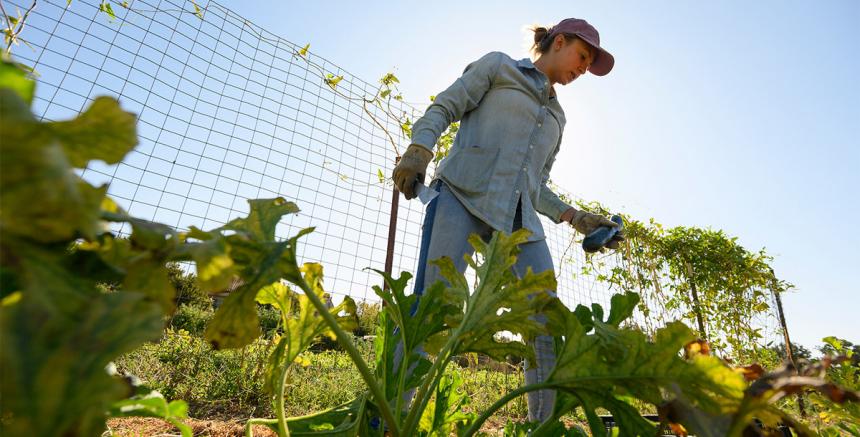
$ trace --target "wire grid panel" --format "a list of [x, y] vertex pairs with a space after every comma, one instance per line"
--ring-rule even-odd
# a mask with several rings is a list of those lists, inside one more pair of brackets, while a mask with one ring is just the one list
[[[195, 14], [192, 3], [167, 0], [137, 0], [125, 8], [116, 8], [113, 19], [99, 9], [99, 2], [44, 1], [30, 16], [25, 37], [30, 46], [15, 51], [20, 61], [34, 67], [40, 76], [33, 110], [44, 120], [72, 118], [99, 95], [117, 96], [123, 108], [138, 114], [139, 145], [117, 166], [94, 161], [81, 174], [89, 183], [109, 183], [109, 194], [132, 215], [186, 229], [193, 225], [207, 230], [248, 212], [247, 199], [282, 196], [296, 202], [303, 212], [285, 218], [277, 228], [277, 237], [285, 238], [308, 226], [317, 230], [305, 238], [299, 249], [302, 260], [323, 262], [330, 291], [360, 299], [375, 299], [369, 288], [380, 280], [364, 267], [382, 268], [385, 259], [392, 189], [379, 181], [377, 174], [390, 175], [396, 154], [387, 134], [403, 145], [399, 122], [373, 106], [364, 106], [362, 98], [375, 96], [378, 86], [361, 80], [311, 52], [299, 57], [300, 46], [278, 37], [211, 1], [203, 9], [203, 19]], [[423, 210], [419, 202], [399, 202], [394, 271], [415, 271]], [[595, 301], [600, 295], [593, 283], [583, 284], [568, 281], [561, 295], [571, 302]], [[553, 247], [556, 254], [565, 243], [567, 230], [561, 229]], [[324, 79], [327, 74], [343, 77], [334, 90]], [[414, 119], [416, 111], [405, 104], [394, 109]]]
[[[370, 288], [381, 280], [365, 267], [383, 270], [393, 191], [376, 176], [391, 174], [396, 154], [389, 133], [401, 149], [406, 145], [397, 120], [362, 100], [375, 95], [379, 86], [366, 82], [311, 52], [299, 57], [301, 46], [280, 38], [211, 1], [196, 15], [193, 3], [176, 0], [134, 0], [126, 8], [116, 7], [114, 19], [99, 10], [99, 1], [40, 1], [22, 36], [29, 45], [16, 48], [17, 60], [34, 67], [39, 75], [34, 110], [44, 120], [73, 118], [98, 95], [116, 96], [124, 109], [137, 113], [139, 144], [118, 166], [94, 161], [80, 174], [91, 183], [109, 183], [109, 194], [132, 215], [186, 229], [193, 225], [207, 230], [248, 213], [247, 199], [282, 196], [299, 204], [302, 213], [285, 217], [277, 228], [276, 237], [284, 239], [307, 227], [317, 227], [299, 246], [300, 259], [324, 264], [328, 291], [362, 300], [377, 300]], [[555, 264], [559, 297], [570, 307], [597, 302], [607, 308], [613, 291], [597, 279], [597, 273], [583, 274], [584, 254], [575, 241], [572, 229], [542, 219]], [[399, 202], [393, 271], [415, 271], [424, 209], [418, 201]], [[393, 112], [414, 119], [418, 111], [400, 102]], [[334, 88], [325, 83], [325, 76], [343, 77]], [[611, 255], [604, 259], [607, 270], [618, 264]], [[775, 316], [758, 322], [772, 329]], [[25, 9], [30, 4], [15, 0], [11, 6]]]
[[[140, 145], [117, 166], [94, 162], [81, 173], [92, 184], [110, 183], [109, 194], [132, 215], [186, 229], [193, 225], [207, 230], [249, 212], [246, 199], [282, 196], [297, 203], [303, 211], [282, 221], [277, 228], [277, 238], [285, 238], [309, 226], [317, 230], [305, 238], [299, 248], [301, 259], [324, 263], [330, 291], [361, 299], [374, 297], [369, 285], [379, 283], [376, 274], [362, 270], [366, 267], [384, 268], [392, 189], [379, 181], [377, 173], [390, 174], [396, 154], [385, 130], [401, 142], [399, 123], [371, 105], [366, 108], [385, 127], [384, 131], [365, 112], [362, 97], [375, 95], [378, 87], [357, 78], [310, 52], [305, 57], [296, 55], [301, 47], [270, 34], [214, 2], [205, 6], [203, 19], [194, 14], [193, 4], [168, 1], [134, 1], [125, 9], [117, 8], [115, 20], [99, 11], [98, 2], [44, 2], [31, 14], [26, 39], [33, 49], [21, 48], [16, 54], [20, 61], [33, 66], [40, 75], [34, 109], [42, 119], [54, 120], [73, 117], [98, 95], [116, 95], [124, 109], [137, 113]], [[400, 205], [394, 270], [414, 270], [422, 212], [414, 202]], [[344, 76], [334, 89], [324, 81], [325, 75]], [[404, 106], [394, 109], [412, 116], [412, 108]]]

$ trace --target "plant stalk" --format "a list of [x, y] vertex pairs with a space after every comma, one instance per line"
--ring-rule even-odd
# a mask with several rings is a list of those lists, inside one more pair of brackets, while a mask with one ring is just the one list
[[277, 423], [277, 419], [261, 419], [251, 418], [246, 422], [245, 427], [245, 437], [253, 437], [253, 432], [252, 427], [256, 424], [267, 424], [265, 425]]
[[412, 406], [404, 424], [403, 430], [405, 435], [411, 435], [417, 425], [420, 415], [430, 398], [439, 378], [436, 377], [436, 373], [444, 370], [450, 360], [450, 356], [451, 352], [459, 342], [458, 341], [461, 326], [452, 335], [437, 357], [418, 391], [416, 396], [418, 403]]
[[338, 324], [336, 320], [329, 310], [303, 279], [298, 284], [319, 313], [335, 334], [340, 344], [346, 351], [356, 366], [366, 383], [374, 398], [378, 400], [377, 404], [384, 419], [389, 425], [389, 431], [392, 437], [399, 437], [401, 433], [394, 416], [387, 402], [385, 395], [377, 383], [373, 374], [349, 337]]
[[466, 436], [470, 436], [475, 434], [479, 430], [483, 423], [497, 411], [509, 402], [523, 394], [533, 391], [551, 387], [551, 384], [545, 383], [539, 383], [521, 387], [512, 391], [498, 400], [478, 417], [463, 434]]
[[279, 437], [290, 437], [289, 429], [286, 423], [286, 416], [284, 406], [284, 387], [286, 383], [287, 375], [289, 368], [289, 363], [284, 365], [279, 376], [279, 380], [278, 391], [276, 399], [276, 409]]

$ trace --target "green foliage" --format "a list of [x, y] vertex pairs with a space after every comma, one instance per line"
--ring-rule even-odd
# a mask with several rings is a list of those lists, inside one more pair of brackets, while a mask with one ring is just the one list
[[116, 19], [116, 16], [114, 12], [110, 2], [105, 0], [103, 0], [99, 5], [99, 11], [105, 13], [110, 19], [112, 21]]
[[338, 84], [344, 77], [343, 75], [336, 76], [332, 74], [327, 74], [325, 78], [325, 83], [334, 89]]
[[[496, 233], [487, 241], [471, 236], [475, 257], [465, 257], [477, 280], [471, 285], [448, 258], [434, 261], [447, 281], [433, 284], [421, 297], [404, 293], [411, 275], [382, 276], [387, 288], [373, 288], [383, 302], [374, 347], [374, 371], [349, 333], [357, 327], [356, 303], [346, 297], [338, 307], [326, 306], [321, 265], [297, 263], [297, 243], [311, 228], [283, 241], [275, 240], [275, 227], [284, 215], [298, 213], [298, 206], [282, 198], [250, 200], [250, 214], [207, 232], [193, 227], [187, 233], [130, 216], [106, 196], [106, 187], [92, 187], [75, 173], [91, 160], [118, 163], [136, 143], [134, 116], [121, 110], [115, 99], [99, 98], [73, 121], [39, 122], [30, 112], [27, 100], [32, 93], [19, 73], [4, 67], [0, 74], [0, 189], [0, 273], [2, 277], [0, 316], [0, 385], [2, 433], [13, 435], [97, 435], [109, 414], [157, 416], [176, 424], [186, 436], [187, 403], [169, 402], [156, 392], [137, 394], [134, 386], [104, 370], [110, 361], [160, 337], [164, 319], [180, 302], [179, 320], [197, 332], [208, 315], [208, 292], [232, 291], [205, 326], [205, 343], [183, 331], [163, 338], [158, 362], [195, 376], [209, 364], [232, 385], [214, 388], [230, 395], [246, 392], [246, 385], [267, 390], [277, 419], [250, 419], [248, 423], [267, 424], [281, 435], [382, 435], [386, 427], [391, 436], [473, 435], [490, 415], [518, 396], [534, 390], [551, 389], [560, 391], [552, 419], [533, 430], [533, 435], [582, 435], [581, 429], [566, 429], [556, 419], [577, 409], [583, 411], [593, 434], [603, 432], [597, 409], [612, 411], [623, 435], [654, 435], [657, 426], [642, 417], [634, 405], [649, 404], [659, 409], [667, 422], [702, 435], [738, 435], [750, 431], [755, 417], [771, 427], [781, 420], [800, 432], [809, 431], [773, 403], [801, 390], [814, 390], [823, 405], [837, 405], [826, 413], [840, 417], [839, 429], [854, 432], [849, 420], [857, 417], [856, 362], [846, 341], [828, 337], [828, 347], [845, 356], [765, 375], [749, 385], [719, 359], [700, 352], [682, 360], [678, 352], [699, 336], [677, 321], [646, 333], [623, 325], [640, 305], [640, 294], [628, 292], [614, 296], [607, 316], [599, 305], [569, 310], [549, 292], [557, 288], [553, 271], [516, 276], [511, 269], [529, 232]], [[623, 287], [659, 288], [666, 278], [675, 288], [667, 300], [691, 319], [690, 311], [722, 330], [699, 333], [738, 355], [758, 334], [746, 322], [753, 314], [767, 310], [765, 290], [780, 292], [788, 287], [773, 276], [764, 253], [750, 254], [721, 232], [629, 224], [627, 269], [616, 270], [605, 280]], [[546, 333], [561, 337], [556, 365], [545, 382], [515, 389], [478, 415], [463, 411], [471, 404], [460, 378], [446, 370], [456, 354], [479, 353], [501, 360], [511, 356], [534, 358], [525, 341]], [[339, 341], [368, 390], [328, 410], [305, 417], [288, 419], [285, 399], [295, 367], [310, 365], [305, 351], [321, 337]], [[261, 339], [260, 306], [277, 310], [271, 340]], [[164, 387], [168, 395], [190, 393], [199, 387], [192, 378], [182, 387], [174, 380]], [[119, 238], [108, 230], [111, 222], [131, 225], [130, 238]], [[170, 262], [195, 262], [197, 284]], [[417, 388], [415, 399], [404, 416], [403, 393]], [[397, 79], [389, 74], [382, 82], [387, 100]], [[505, 330], [524, 340], [505, 341], [498, 334]], [[520, 435], [532, 426], [510, 426], [509, 433]], [[695, 287], [702, 293], [700, 302], [686, 297]], [[328, 77], [333, 90], [341, 78]], [[113, 16], [108, 2], [101, 10]], [[211, 362], [202, 354], [212, 348]], [[385, 426], [372, 425], [381, 416]]]
[[[644, 315], [645, 331], [652, 333], [660, 326], [679, 318], [698, 328], [700, 319], [703, 331], [697, 334], [709, 342], [714, 350], [738, 363], [746, 363], [772, 361], [771, 352], [760, 346], [764, 337], [763, 328], [752, 323], [760, 316], [772, 316], [774, 309], [769, 304], [772, 295], [790, 289], [792, 285], [777, 278], [770, 266], [772, 259], [765, 251], [750, 252], [722, 231], [680, 226], [667, 229], [653, 219], [643, 222], [624, 215], [626, 241], [616, 253], [617, 264], [606, 273], [606, 262], [601, 258], [590, 258], [583, 274], [595, 274], [597, 279], [619, 290], [637, 292], [642, 298], [637, 308]], [[577, 203], [580, 208], [606, 215], [610, 212], [597, 202]]]
[[358, 324], [354, 334], [358, 336], [372, 335], [376, 332], [381, 310], [381, 305], [376, 302], [361, 301], [357, 303], [357, 308]]
[[[829, 391], [810, 391], [805, 398], [808, 402], [807, 407], [812, 410], [811, 427], [823, 435], [860, 435], [860, 403], [842, 403], [832, 402], [828, 399]], [[843, 387], [855, 393], [860, 393], [860, 349], [857, 345], [847, 340], [831, 336], [821, 340], [825, 343], [819, 348], [826, 355], [819, 360], [814, 360], [813, 365], [818, 364], [827, 371], [823, 376], [826, 381], [839, 387]]]
[[469, 424], [477, 418], [476, 414], [463, 411], [470, 401], [469, 397], [462, 391], [463, 381], [457, 373], [450, 373], [442, 376], [436, 390], [434, 401], [428, 404], [419, 421], [418, 432], [422, 435], [445, 437], [463, 430], [463, 425]]
[[656, 406], [665, 402], [664, 393], [672, 388], [707, 411], [721, 412], [740, 399], [744, 384], [742, 378], [714, 357], [698, 356], [688, 362], [679, 357], [678, 351], [696, 338], [694, 333], [682, 323], [672, 323], [657, 332], [652, 343], [638, 330], [619, 328], [620, 323], [631, 315], [638, 300], [636, 294], [614, 295], [609, 317], [604, 322], [602, 307], [594, 304], [590, 310], [580, 305], [572, 312], [560, 306], [549, 315], [554, 332], [561, 332], [566, 339], [558, 353], [556, 366], [545, 383], [563, 390], [557, 401], [555, 417], [577, 407], [584, 408], [592, 433], [602, 432], [603, 426], [595, 411], [599, 407], [609, 410], [619, 424], [622, 435], [656, 435], [656, 427], [640, 416], [637, 410], [630, 405], [628, 397], [642, 400]]
[[12, 90], [28, 105], [32, 103], [35, 87], [35, 82], [28, 80], [25, 76], [21, 74], [21, 68], [17, 65], [3, 60], [0, 64], [0, 84]]
[[169, 326], [175, 330], [182, 330], [195, 335], [200, 335], [204, 332], [206, 325], [214, 315], [214, 311], [210, 309], [205, 309], [198, 306], [190, 305], [179, 305], [176, 311], [170, 319]]
[[[84, 165], [83, 158], [113, 161], [127, 152], [136, 144], [133, 115], [122, 111], [114, 99], [97, 99], [86, 113], [68, 122], [44, 123], [37, 121], [20, 95], [6, 86], [6, 80], [0, 84], [0, 196], [0, 231], [4, 235], [0, 247], [4, 300], [0, 313], [2, 389], [3, 432], [12, 435], [93, 435], [101, 432], [109, 405], [131, 394], [130, 388], [121, 380], [109, 376], [104, 369], [112, 359], [161, 334], [163, 303], [173, 295], [161, 289], [143, 289], [139, 276], [114, 267], [111, 261], [88, 249], [90, 245], [113, 240], [106, 236], [100, 214], [106, 188], [90, 186], [76, 175], [73, 165]], [[161, 253], [145, 247], [125, 247], [126, 256], [138, 258], [142, 266], [164, 257]], [[94, 133], [87, 126], [100, 126], [111, 140], [100, 140], [92, 151], [80, 148]], [[99, 283], [127, 283], [122, 293], [103, 293]]]
[[[0, 203], [6, 206], [0, 212], [4, 233], [46, 244], [72, 241], [77, 234], [92, 239], [100, 230], [100, 210], [106, 189], [94, 187], [82, 181], [72, 170], [74, 164], [82, 165], [83, 159], [102, 159], [108, 162], [116, 162], [114, 158], [125, 154], [136, 145], [134, 130], [134, 116], [121, 110], [117, 102], [106, 98], [96, 99], [86, 114], [71, 121], [42, 123], [34, 118], [25, 102], [12, 89], [4, 87], [0, 91], [0, 127], [3, 133], [3, 159], [0, 163], [0, 181], [4, 189], [0, 192]], [[100, 149], [82, 153], [78, 146], [91, 134], [88, 125], [99, 125], [105, 128], [104, 135], [112, 139], [102, 143]]]
[[[324, 335], [334, 338], [334, 334], [322, 318], [318, 317], [315, 309], [306, 295], [298, 295], [298, 312], [293, 316], [293, 294], [288, 286], [278, 283], [274, 283], [260, 290], [256, 298], [259, 303], [272, 305], [281, 311], [284, 334], [277, 341], [266, 368], [266, 381], [265, 386], [268, 392], [278, 396], [286, 371], [301, 353], [311, 346], [315, 339]], [[351, 330], [355, 325], [355, 303], [346, 297], [343, 302], [329, 311], [337, 318], [340, 328]], [[302, 269], [306, 281], [312, 285], [312, 289], [321, 300], [324, 292], [322, 288], [322, 267], [318, 264], [305, 264]]]
[[[179, 297], [205, 304], [205, 300], [169, 262], [193, 260], [197, 263], [198, 286], [216, 292], [239, 280], [239, 284], [207, 325], [205, 336], [215, 347], [240, 347], [251, 343], [260, 333], [255, 299], [260, 289], [277, 283], [282, 277], [303, 283], [307, 292], [321, 291], [321, 266], [298, 267], [294, 251], [297, 239], [309, 230], [287, 241], [274, 242], [274, 228], [283, 215], [298, 212], [297, 206], [280, 198], [252, 200], [249, 215], [207, 232], [194, 228], [188, 233], [179, 233], [167, 226], [130, 217], [105, 195], [107, 187], [92, 187], [74, 172], [95, 158], [110, 164], [118, 162], [136, 145], [135, 115], [122, 111], [114, 98], [98, 97], [84, 113], [69, 121], [43, 123], [35, 119], [22, 97], [21, 73], [16, 77], [5, 69], [0, 89], [0, 146], [3, 158], [0, 162], [0, 230], [4, 234], [0, 246], [3, 304], [0, 308], [2, 391], [3, 431], [15, 435], [92, 435], [101, 432], [110, 406], [134, 393], [123, 380], [106, 374], [105, 366], [118, 356], [160, 336], [164, 315], [174, 312], [177, 282], [190, 292]], [[303, 300], [299, 336], [287, 335], [288, 357], [296, 356], [315, 335], [330, 331]], [[134, 398], [115, 412], [167, 415], [170, 421], [182, 417], [179, 404], [156, 405], [159, 401]], [[132, 225], [130, 238], [118, 238], [107, 229], [110, 222], [123, 222]], [[354, 304], [347, 300], [335, 310], [354, 314]], [[353, 319], [344, 315], [344, 324]]]
[[[501, 361], [509, 355], [530, 358], [534, 363], [534, 351], [523, 343], [497, 339], [496, 334], [504, 330], [527, 339], [546, 333], [545, 327], [534, 318], [553, 300], [546, 291], [556, 289], [555, 275], [551, 270], [536, 274], [529, 269], [522, 278], [517, 278], [512, 269], [519, 251], [518, 246], [527, 240], [529, 232], [523, 229], [508, 235], [496, 232], [490, 242], [486, 243], [476, 236], [470, 236], [469, 241], [484, 262], [479, 265], [471, 258], [465, 259], [480, 278], [473, 293], [463, 275], [456, 271], [452, 260], [445, 258], [434, 261], [451, 285], [445, 292], [445, 302], [455, 307], [460, 311], [444, 321], [452, 328], [450, 351], [454, 354], [470, 352], [482, 353]], [[432, 353], [435, 345], [432, 341], [427, 347]]]
[[179, 307], [186, 305], [198, 308], [204, 310], [211, 310], [213, 303], [212, 299], [207, 292], [200, 288], [196, 276], [192, 273], [188, 273], [177, 263], [167, 263], [168, 280], [176, 291], [175, 303]]

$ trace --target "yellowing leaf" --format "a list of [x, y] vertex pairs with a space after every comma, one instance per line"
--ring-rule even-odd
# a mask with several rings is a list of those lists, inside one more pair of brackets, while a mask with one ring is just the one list
[[104, 0], [100, 3], [99, 7], [99, 11], [103, 12], [107, 14], [111, 20], [115, 20], [116, 16], [113, 10], [111, 5], [108, 1]]
[[202, 10], [201, 9], [197, 3], [196, 1], [192, 0], [192, 4], [194, 8], [194, 14], [199, 18], [202, 20], [203, 18]]
[[270, 241], [274, 240], [276, 226], [282, 217], [287, 214], [293, 214], [299, 212], [299, 208], [295, 203], [286, 201], [286, 200], [280, 197], [272, 199], [257, 199], [249, 200], [250, 208], [250, 212], [247, 218], [233, 219], [222, 228], [246, 233], [252, 238], [257, 241]]
[[389, 72], [380, 79], [380, 82], [385, 85], [388, 86], [395, 83], [399, 83], [399, 79], [392, 73]]
[[10, 306], [15, 304], [21, 300], [22, 294], [20, 291], [15, 291], [3, 297], [0, 302], [0, 306]]
[[327, 75], [325, 79], [326, 84], [333, 88], [336, 88], [337, 84], [343, 79], [343, 76], [335, 76], [331, 74], [327, 74]]
[[310, 45], [310, 43], [308, 43], [299, 51], [299, 55], [303, 57], [304, 57], [307, 55]]
[[125, 155], [137, 145], [136, 127], [136, 119], [134, 115], [121, 109], [118, 103], [115, 99], [107, 97], [97, 97], [86, 111], [73, 120], [49, 123], [47, 126], [54, 137], [62, 146], [71, 165], [78, 168], [83, 168], [91, 160], [102, 160], [109, 164], [119, 163]]

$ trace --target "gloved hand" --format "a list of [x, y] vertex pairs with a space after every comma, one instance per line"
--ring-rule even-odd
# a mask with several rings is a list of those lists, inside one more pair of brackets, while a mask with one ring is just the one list
[[416, 197], [415, 188], [416, 181], [423, 184], [428, 164], [433, 159], [433, 154], [424, 147], [416, 144], [411, 144], [403, 155], [393, 171], [393, 180], [398, 190], [403, 193], [408, 201]]
[[562, 213], [561, 220], [569, 222], [577, 232], [587, 236], [601, 226], [618, 227], [618, 224], [600, 215], [580, 210], [575, 210], [573, 207]]
[[606, 243], [604, 247], [614, 250], [618, 249], [621, 242], [625, 240], [624, 230], [620, 232], [616, 233], [610, 241]]

